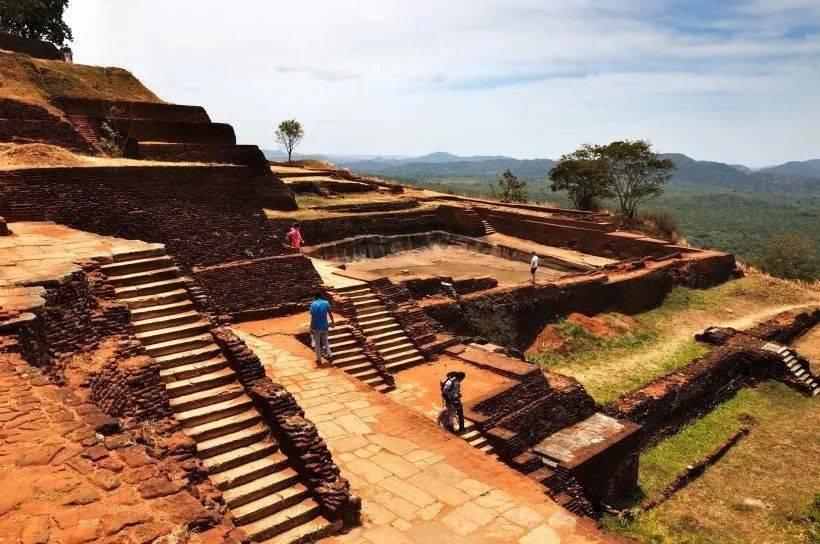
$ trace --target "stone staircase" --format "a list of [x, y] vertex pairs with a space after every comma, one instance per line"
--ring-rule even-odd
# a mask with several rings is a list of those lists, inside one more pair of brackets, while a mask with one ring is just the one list
[[484, 235], [488, 235], [493, 234], [497, 232], [491, 224], [485, 220], [482, 219], [481, 221], [484, 231]]
[[491, 446], [472, 421], [465, 419], [465, 428], [457, 432], [457, 435], [470, 445], [493, 457], [498, 458], [492, 445]]
[[547, 495], [558, 504], [576, 515], [590, 517], [594, 515], [592, 506], [587, 499], [582, 488], [575, 478], [565, 469], [560, 466], [558, 461], [545, 456], [541, 456], [542, 466], [526, 475], [544, 485], [547, 490]]
[[366, 383], [381, 393], [385, 393], [394, 389], [386, 383], [373, 364], [364, 353], [363, 349], [351, 332], [351, 327], [346, 318], [336, 318], [336, 324], [329, 329], [328, 340], [334, 355], [332, 363], [354, 377]]
[[114, 262], [100, 267], [114, 286], [117, 297], [129, 307], [133, 326], [147, 353], [158, 362], [174, 414], [186, 434], [196, 441], [198, 454], [231, 510], [236, 525], [246, 532], [252, 541], [270, 544], [293, 544], [316, 540], [339, 529], [342, 522], [333, 523], [321, 516], [319, 505], [313, 500], [287, 456], [283, 453], [213, 339], [210, 321], [195, 309], [179, 271], [162, 247], [115, 256]]
[[802, 357], [789, 347], [769, 342], [762, 347], [767, 350], [775, 353], [781, 358], [786, 369], [792, 377], [808, 395], [813, 397], [820, 394], [820, 379], [812, 373], [809, 363]]
[[[375, 349], [381, 356], [385, 363], [387, 370], [392, 373], [423, 363], [426, 358], [418, 351], [394, 317], [391, 311], [384, 307], [378, 298], [367, 285], [336, 288], [336, 292], [349, 298], [356, 311], [356, 321], [363, 331], [368, 340], [372, 341]], [[341, 366], [348, 362], [348, 353], [334, 351], [334, 364]], [[331, 341], [332, 349], [334, 341], [339, 342], [340, 337], [334, 337]]]

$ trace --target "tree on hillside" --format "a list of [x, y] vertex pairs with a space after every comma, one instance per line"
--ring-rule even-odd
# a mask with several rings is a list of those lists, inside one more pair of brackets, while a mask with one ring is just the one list
[[294, 119], [282, 121], [275, 132], [275, 139], [288, 155], [288, 162], [291, 162], [293, 149], [303, 140], [304, 132], [300, 123]]
[[63, 13], [68, 4], [68, 0], [0, 0], [0, 29], [27, 38], [49, 41], [61, 46], [72, 39], [71, 30], [63, 19]]
[[820, 278], [820, 273], [815, 256], [815, 249], [810, 239], [800, 234], [785, 234], [776, 237], [765, 247], [759, 252], [753, 263], [757, 268], [770, 275], [781, 278], [805, 281], [814, 281]]
[[664, 184], [671, 179], [671, 172], [676, 166], [672, 160], [662, 158], [651, 149], [651, 144], [644, 140], [623, 140], [600, 146], [593, 146], [593, 154], [602, 165], [607, 183], [618, 199], [621, 214], [628, 220], [634, 219], [636, 210], [639, 204], [662, 193]]
[[501, 179], [496, 183], [491, 182], [490, 185], [492, 197], [499, 200], [504, 203], [519, 202], [525, 202], [529, 199], [528, 191], [528, 187], [526, 182], [518, 179], [508, 168], [502, 175]]
[[596, 154], [594, 146], [587, 144], [577, 150], [562, 156], [550, 171], [549, 177], [552, 182], [550, 187], [552, 191], [566, 190], [576, 208], [582, 210], [593, 211], [597, 209], [597, 201], [602, 198], [608, 198], [614, 196], [614, 192], [610, 187], [605, 173], [605, 169]]

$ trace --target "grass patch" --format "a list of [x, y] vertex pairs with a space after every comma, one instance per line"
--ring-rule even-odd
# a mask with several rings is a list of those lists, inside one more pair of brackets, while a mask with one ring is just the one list
[[607, 529], [650, 543], [686, 544], [706, 542], [718, 544], [761, 543], [816, 543], [820, 534], [820, 501], [818, 494], [820, 445], [816, 438], [816, 425], [820, 411], [816, 402], [772, 380], [752, 389], [745, 389], [707, 415], [641, 454], [639, 484], [643, 494], [653, 497], [689, 464], [699, 461], [742, 425], [739, 416], [749, 414], [756, 422], [751, 433], [730, 450], [716, 465], [709, 467], [701, 477], [655, 509], [639, 515], [632, 523], [605, 516], [603, 523]]

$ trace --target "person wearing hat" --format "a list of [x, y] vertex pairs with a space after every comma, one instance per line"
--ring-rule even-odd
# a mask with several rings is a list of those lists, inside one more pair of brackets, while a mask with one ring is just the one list
[[456, 432], [453, 425], [453, 416], [457, 414], [459, 423], [459, 432], [463, 431], [465, 426], [464, 421], [463, 408], [461, 400], [461, 383], [466, 376], [464, 372], [456, 371], [452, 371], [447, 373], [447, 379], [441, 383], [441, 391], [445, 406], [443, 417], [443, 424], [445, 428], [452, 432]]

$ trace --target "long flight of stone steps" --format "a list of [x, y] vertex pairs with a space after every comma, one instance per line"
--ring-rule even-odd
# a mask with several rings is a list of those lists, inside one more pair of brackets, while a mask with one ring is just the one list
[[795, 351], [786, 346], [772, 343], [766, 343], [763, 348], [775, 353], [781, 358], [786, 369], [796, 381], [802, 385], [808, 395], [813, 397], [820, 394], [820, 379], [812, 373], [810, 366], [806, 360], [798, 355]]
[[493, 234], [497, 232], [491, 224], [485, 220], [482, 219], [481, 222], [484, 229], [484, 234], [487, 235]]
[[[385, 362], [386, 369], [391, 373], [423, 363], [426, 359], [413, 344], [394, 317], [391, 311], [384, 307], [378, 298], [367, 285], [336, 288], [336, 292], [349, 298], [356, 310], [356, 321], [368, 340], [372, 341], [375, 349]], [[350, 334], [343, 329], [338, 332], [333, 331], [329, 337], [334, 356], [334, 364], [344, 369], [352, 375], [369, 383], [375, 374], [375, 369], [370, 365]]]
[[318, 539], [339, 529], [342, 522], [331, 523], [320, 514], [320, 507], [312, 498], [288, 458], [283, 454], [210, 334], [211, 323], [195, 309], [179, 270], [162, 247], [152, 249], [116, 255], [113, 262], [101, 267], [115, 288], [116, 296], [129, 307], [134, 328], [147, 353], [158, 362], [174, 414], [186, 434], [196, 441], [198, 454], [231, 510], [236, 525], [245, 531], [252, 541], [269, 544], [294, 544]]

